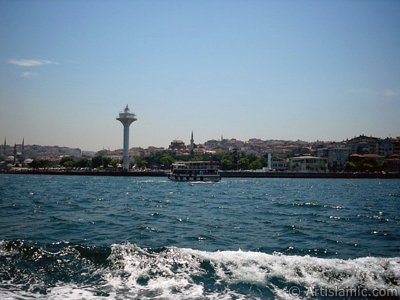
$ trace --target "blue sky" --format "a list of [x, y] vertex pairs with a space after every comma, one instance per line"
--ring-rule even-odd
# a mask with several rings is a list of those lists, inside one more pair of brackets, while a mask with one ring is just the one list
[[22, 1], [0, 0], [0, 139], [7, 137], [8, 144], [19, 143], [24, 136], [26, 144], [55, 145], [77, 147], [85, 150], [116, 149], [122, 147], [122, 125], [114, 119], [127, 103], [139, 119], [131, 127], [130, 146], [168, 146], [172, 139], [179, 138], [188, 143], [193, 129], [196, 142], [200, 143], [212, 138], [233, 137], [245, 140], [256, 137], [263, 139], [341, 140], [363, 134], [383, 137], [400, 135], [400, 1], [354, 1], [350, 0], [314, 1], [199, 0], [127, 1]]

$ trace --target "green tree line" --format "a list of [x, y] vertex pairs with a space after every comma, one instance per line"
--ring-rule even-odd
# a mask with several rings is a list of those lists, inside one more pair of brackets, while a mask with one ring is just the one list
[[[236, 151], [211, 154], [199, 154], [188, 156], [180, 156], [168, 151], [159, 151], [143, 156], [135, 156], [131, 158], [130, 167], [134, 167], [138, 169], [169, 169], [174, 162], [179, 161], [197, 161], [208, 160], [219, 161], [221, 170], [253, 170], [260, 169], [266, 165], [266, 157], [259, 157], [253, 154], [247, 154]], [[118, 165], [122, 163], [122, 160], [101, 155], [90, 158], [69, 156], [61, 158], [59, 161], [53, 161], [40, 159], [36, 159], [29, 165], [34, 168], [45, 168], [62, 167], [68, 169], [80, 168], [101, 169], [117, 169]]]
[[387, 167], [387, 165], [385, 161], [380, 162], [373, 158], [368, 157], [364, 158], [360, 158], [356, 157], [354, 158], [350, 158], [348, 162], [345, 165], [345, 171], [350, 172], [375, 172], [384, 171]]

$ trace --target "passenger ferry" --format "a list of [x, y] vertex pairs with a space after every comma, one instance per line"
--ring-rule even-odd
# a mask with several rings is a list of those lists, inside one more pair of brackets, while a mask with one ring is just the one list
[[171, 170], [168, 174], [168, 179], [175, 181], [210, 181], [215, 182], [220, 181], [221, 177], [219, 173], [219, 163], [215, 161], [192, 161], [188, 162], [178, 162], [171, 165]]

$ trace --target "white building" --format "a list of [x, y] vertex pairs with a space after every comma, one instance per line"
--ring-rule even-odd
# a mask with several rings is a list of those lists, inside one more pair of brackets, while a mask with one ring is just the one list
[[350, 148], [339, 147], [337, 148], [321, 148], [317, 150], [317, 154], [319, 158], [320, 157], [327, 158], [328, 162], [328, 166], [329, 170], [343, 170], [345, 165], [349, 158], [351, 152]]
[[284, 160], [272, 160], [271, 164], [271, 168], [274, 170], [281, 171], [286, 171], [288, 168], [288, 162]]
[[289, 166], [290, 170], [300, 172], [327, 172], [328, 168], [328, 164], [326, 158], [310, 156], [300, 156], [298, 157], [294, 157], [289, 159]]

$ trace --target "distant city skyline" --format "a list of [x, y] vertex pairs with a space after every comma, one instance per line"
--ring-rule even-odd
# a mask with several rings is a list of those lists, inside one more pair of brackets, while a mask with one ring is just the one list
[[400, 135], [400, 1], [240, 1], [172, 1], [107, 1], [89, 2], [67, 1], [0, 1], [0, 138], [10, 145], [19, 144], [25, 137], [25, 144], [56, 145], [95, 151], [102, 149], [122, 149], [121, 124], [114, 119], [127, 104], [139, 120], [130, 127], [130, 147], [167, 146], [174, 138], [189, 143], [192, 130], [197, 144], [222, 137], [248, 140], [252, 138], [315, 141], [340, 141], [363, 134], [382, 138]]
[[[226, 138], [222, 136], [218, 138], [212, 138], [202, 141], [196, 141], [193, 137], [193, 133], [191, 133], [191, 137], [188, 143], [185, 139], [178, 139], [180, 138], [172, 139], [168, 144], [157, 146], [153, 145], [145, 146], [140, 146], [134, 145], [129, 147], [129, 149], [141, 148], [145, 149], [158, 148], [163, 148], [166, 150], [168, 150], [173, 142], [183, 142], [185, 146], [189, 148], [193, 146], [195, 147], [199, 145], [202, 146], [207, 145], [207, 142], [214, 141], [220, 142], [221, 141], [235, 141], [240, 142], [247, 143], [251, 144], [254, 140], [258, 140], [266, 142], [270, 141], [274, 141], [291, 142], [295, 143], [299, 142], [303, 142], [311, 144], [320, 142], [323, 143], [336, 143], [338, 144], [345, 143], [349, 140], [355, 139], [363, 137], [370, 138], [375, 138], [379, 139], [384, 140], [388, 138], [394, 140], [400, 139], [400, 136], [394, 137], [388, 136], [384, 137], [360, 134], [356, 136], [350, 137], [340, 140], [323, 140], [319, 139], [308, 141], [310, 140], [292, 139], [263, 139], [255, 137], [248, 139], [240, 139], [233, 137], [228, 137]], [[86, 152], [96, 152], [105, 150], [114, 151], [123, 151], [123, 145], [112, 149], [110, 148], [93, 149], [93, 150], [84, 149], [77, 146], [69, 145], [71, 146], [61, 145], [47, 145], [35, 143], [31, 143], [25, 144], [25, 138], [22, 141], [10, 144], [5, 138], [3, 144], [2, 142], [1, 147], [4, 151], [4, 144], [9, 149], [16, 147], [28, 146], [32, 146], [36, 145], [46, 147], [54, 147], [75, 149]]]

